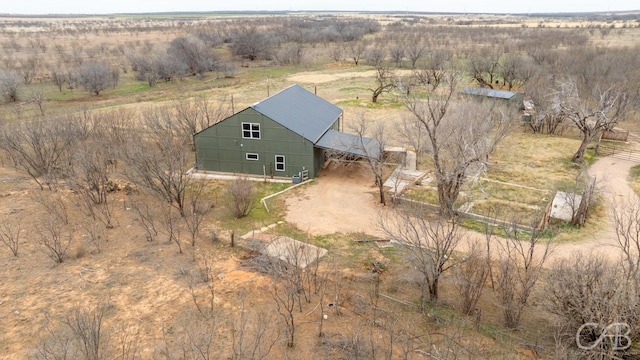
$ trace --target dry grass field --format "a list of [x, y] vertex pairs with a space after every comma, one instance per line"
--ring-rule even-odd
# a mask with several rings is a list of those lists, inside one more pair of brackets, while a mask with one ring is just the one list
[[[227, 192], [227, 181], [208, 180], [203, 187], [212, 204], [193, 246], [187, 229], [180, 224], [174, 231], [181, 244], [180, 249], [159, 224], [157, 238], [150, 242], [135, 204], [147, 204], [153, 217], [162, 219], [164, 204], [133, 183], [126, 172], [130, 164], [121, 164], [108, 175], [118, 186], [108, 194], [113, 226], [108, 228], [88, 215], [74, 188], [64, 181], [52, 190], [41, 190], [27, 174], [16, 169], [11, 157], [0, 156], [0, 232], [4, 224], [19, 224], [20, 246], [16, 257], [0, 243], [0, 359], [27, 359], [85, 358], [89, 347], [106, 359], [378, 359], [468, 358], [473, 359], [528, 359], [561, 357], [567, 349], [555, 337], [557, 317], [546, 310], [544, 290], [536, 287], [517, 330], [504, 329], [496, 295], [487, 286], [474, 315], [461, 315], [454, 277], [448, 273], [441, 279], [441, 301], [418, 312], [420, 274], [411, 265], [412, 255], [403, 248], [378, 242], [384, 235], [369, 220], [385, 209], [376, 202], [377, 189], [368, 170], [349, 168], [330, 169], [305, 187], [270, 200], [268, 213], [257, 200], [289, 185], [257, 183], [255, 205], [248, 217], [236, 219]], [[214, 49], [222, 61], [235, 65], [232, 75], [210, 72], [153, 85], [136, 79], [127, 54], [138, 52], [149, 55], [166, 48], [172, 40], [202, 26], [237, 20], [243, 16], [163, 17], [123, 17], [49, 18], [0, 18], [0, 69], [14, 63], [21, 69], [35, 55], [39, 64], [31, 82], [20, 87], [19, 100], [0, 104], [0, 126], [71, 114], [123, 112], [138, 124], [155, 108], [168, 112], [177, 102], [205, 97], [210, 103], [227, 103], [234, 113], [292, 84], [299, 84], [343, 109], [345, 132], [362, 116], [372, 123], [387, 123], [392, 145], [403, 145], [397, 130], [408, 115], [399, 92], [384, 93], [375, 105], [370, 99], [375, 82], [375, 66], [355, 63], [345, 54], [340, 62], [332, 60], [333, 43], [319, 43], [306, 47], [300, 64], [278, 64], [272, 59], [246, 60], [233, 56], [226, 41]], [[547, 205], [552, 192], [573, 187], [579, 171], [569, 160], [579, 144], [578, 137], [534, 134], [517, 125], [490, 158], [488, 171], [479, 181], [466, 184], [460, 202], [472, 202], [480, 214], [519, 215], [531, 221]], [[604, 47], [622, 47], [639, 44], [640, 33], [637, 19], [548, 18], [488, 15], [423, 15], [435, 29], [458, 23], [463, 27], [583, 29], [591, 44]], [[268, 261], [258, 255], [260, 237], [248, 240], [239, 236], [281, 222], [266, 233], [288, 236], [329, 250], [324, 260], [302, 272], [308, 288], [294, 290], [288, 303], [282, 302], [283, 284], [268, 273]], [[49, 73], [53, 67], [68, 69], [100, 57], [119, 70], [119, 83], [95, 96], [77, 87], [53, 85]], [[602, 208], [596, 207], [596, 216], [585, 229], [570, 229], [558, 237], [568, 241], [585, 238], [606, 226]], [[59, 225], [61, 242], [70, 244], [63, 262], [54, 262], [43, 243]], [[375, 19], [385, 26], [399, 22], [400, 14], [332, 14], [338, 17]], [[312, 191], [319, 182], [334, 184], [333, 189], [351, 188], [351, 195], [338, 198]], [[295, 320], [295, 346], [287, 347], [286, 306], [292, 306]], [[412, 196], [434, 200], [433, 191], [417, 188]], [[340, 219], [330, 207], [342, 201], [347, 209]], [[298, 213], [299, 207], [307, 206], [317, 196], [314, 209]], [[34, 99], [36, 94], [44, 95], [43, 111]], [[411, 75], [410, 68], [398, 69], [397, 76]], [[77, 333], [88, 335], [84, 342], [77, 342]]]

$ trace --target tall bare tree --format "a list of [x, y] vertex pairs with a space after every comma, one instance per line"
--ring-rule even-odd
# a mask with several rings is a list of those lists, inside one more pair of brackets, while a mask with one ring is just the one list
[[366, 119], [364, 113], [360, 113], [356, 118], [355, 123], [351, 126], [351, 130], [356, 134], [356, 138], [352, 139], [352, 143], [346, 144], [349, 149], [355, 150], [356, 153], [361, 154], [365, 163], [367, 164], [374, 176], [374, 183], [378, 188], [380, 203], [386, 206], [386, 201], [384, 187], [384, 176], [386, 156], [385, 155], [385, 148], [388, 136], [385, 126], [383, 122], [379, 122], [372, 124]]
[[490, 155], [501, 140], [509, 133], [512, 123], [508, 109], [496, 107], [494, 103], [463, 102], [454, 104], [454, 96], [457, 92], [459, 75], [455, 70], [447, 70], [442, 91], [435, 93], [428, 92], [424, 99], [414, 95], [406, 96], [406, 107], [413, 116], [414, 120], [425, 130], [425, 149], [429, 154], [435, 175], [440, 213], [451, 218], [455, 213], [454, 203], [457, 199], [464, 181], [469, 176], [477, 175], [486, 168]]
[[584, 160], [584, 154], [589, 144], [599, 136], [603, 130], [612, 129], [622, 118], [626, 113], [630, 103], [630, 98], [625, 92], [618, 90], [613, 86], [603, 89], [598, 86], [586, 92], [581, 92], [575, 80], [560, 81], [553, 93], [554, 108], [558, 114], [572, 122], [582, 134], [582, 142], [571, 160], [577, 164], [582, 164]]
[[185, 193], [190, 180], [186, 173], [190, 165], [190, 142], [180, 132], [177, 126], [170, 117], [162, 116], [147, 116], [145, 120], [145, 128], [148, 132], [148, 138], [135, 142], [130, 142], [127, 152], [127, 156], [131, 166], [131, 178], [133, 182], [146, 188], [156, 197], [175, 207], [179, 212], [180, 216], [185, 217]]

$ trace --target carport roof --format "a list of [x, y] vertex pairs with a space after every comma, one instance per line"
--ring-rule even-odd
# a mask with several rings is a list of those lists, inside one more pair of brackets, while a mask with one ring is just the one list
[[317, 147], [349, 154], [372, 158], [378, 158], [380, 155], [380, 145], [378, 141], [374, 139], [363, 137], [361, 142], [359, 136], [345, 133], [330, 129], [320, 138], [316, 144]]

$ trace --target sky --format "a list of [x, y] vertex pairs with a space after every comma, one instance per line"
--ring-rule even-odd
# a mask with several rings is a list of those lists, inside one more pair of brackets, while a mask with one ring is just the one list
[[9, 14], [106, 14], [117, 13], [211, 11], [239, 11], [256, 10], [276, 11], [280, 10], [295, 11], [311, 10], [318, 11], [399, 11], [445, 12], [466, 13], [525, 13], [580, 12], [596, 12], [640, 10], [640, 0], [436, 0], [347, 0], [261, 0], [184, 0], [178, 1], [158, 0], [23, 0], [1, 0], [0, 13]]

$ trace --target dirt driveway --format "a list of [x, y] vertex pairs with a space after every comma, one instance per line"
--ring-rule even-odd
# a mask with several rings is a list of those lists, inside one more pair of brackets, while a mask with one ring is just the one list
[[305, 186], [296, 190], [296, 196], [291, 196], [286, 199], [287, 212], [286, 221], [313, 235], [324, 235], [336, 233], [363, 233], [375, 236], [383, 236], [377, 225], [378, 213], [383, 207], [379, 203], [377, 188], [374, 184], [373, 178], [366, 169], [351, 164], [349, 165], [331, 165], [321, 171], [314, 184]]
[[[334, 233], [349, 233], [358, 232], [374, 236], [385, 237], [377, 225], [378, 213], [384, 209], [378, 201], [376, 188], [366, 169], [355, 169], [351, 167], [332, 167], [321, 172], [315, 184], [303, 187], [297, 190], [297, 196], [290, 196], [286, 201], [288, 211], [285, 220], [314, 235], [326, 235]], [[627, 178], [630, 168], [637, 164], [633, 162], [609, 157], [600, 159], [590, 167], [589, 174], [597, 178], [597, 186], [609, 205], [637, 196], [628, 185]], [[615, 259], [620, 252], [612, 246], [615, 240], [615, 231], [610, 224], [607, 228], [587, 235], [584, 239], [575, 242], [552, 244], [553, 249], [549, 266], [555, 259], [568, 258], [577, 251], [598, 253]], [[469, 231], [465, 233], [465, 239], [470, 240], [476, 239], [482, 241], [483, 236]], [[466, 243], [461, 243], [459, 249], [464, 251]]]

